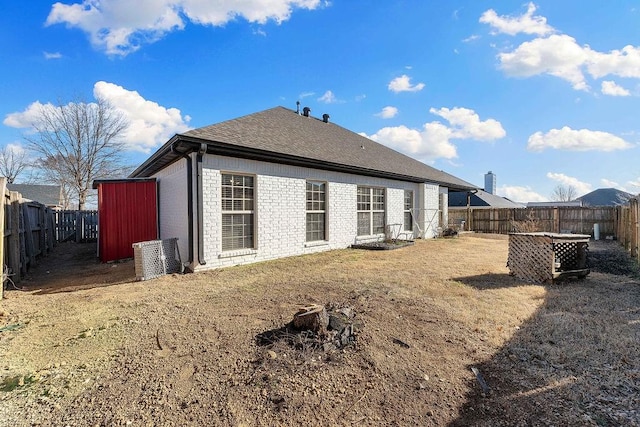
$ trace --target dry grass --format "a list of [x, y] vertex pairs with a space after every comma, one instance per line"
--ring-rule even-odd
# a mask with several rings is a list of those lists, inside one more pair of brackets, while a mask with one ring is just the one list
[[[0, 335], [0, 359], [3, 363], [2, 378], [36, 378], [36, 382], [0, 395], [6, 405], [0, 410], [0, 420], [17, 426], [43, 421], [42, 408], [54, 408], [53, 424], [89, 425], [137, 420], [158, 425], [252, 425], [347, 424], [432, 425], [597, 424], [637, 424], [638, 388], [640, 377], [640, 295], [638, 283], [628, 277], [594, 273], [584, 281], [546, 287], [522, 283], [509, 276], [506, 264], [508, 245], [505, 237], [464, 235], [459, 238], [418, 241], [414, 246], [392, 251], [341, 250], [182, 276], [176, 275], [145, 282], [105, 286], [103, 271], [93, 280], [80, 272], [82, 289], [75, 288], [73, 275], [53, 290], [10, 293], [2, 303], [0, 326], [20, 323], [26, 326]], [[314, 361], [297, 359], [280, 347], [273, 361], [255, 343], [255, 335], [287, 323], [300, 305], [331, 302], [352, 305], [365, 325], [355, 351], [320, 357]], [[479, 367], [494, 391], [490, 397], [482, 397], [469, 367]], [[396, 337], [411, 346], [403, 349], [392, 341]]]

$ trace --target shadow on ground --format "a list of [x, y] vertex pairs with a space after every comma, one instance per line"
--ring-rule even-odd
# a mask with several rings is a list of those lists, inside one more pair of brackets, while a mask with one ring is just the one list
[[66, 292], [71, 292], [99, 287], [111, 286], [135, 281], [135, 272], [133, 260], [114, 263], [101, 263], [97, 257], [97, 243], [84, 243], [66, 242], [56, 245], [51, 253], [38, 259], [36, 264], [16, 286], [9, 285], [9, 290], [15, 289], [32, 292], [36, 295]]
[[453, 280], [475, 288], [479, 290], [498, 289], [521, 286], [522, 282], [507, 274], [496, 274], [488, 273], [486, 274], [454, 278]]
[[[449, 426], [567, 425], [640, 426], [640, 282], [636, 280], [638, 268], [624, 251], [614, 243], [610, 245], [593, 245], [591, 263], [592, 273], [583, 281], [572, 280], [545, 287], [546, 293], [544, 303], [534, 316], [521, 325], [510, 341], [490, 359], [475, 366], [490, 388], [490, 393], [483, 393], [479, 381], [472, 384], [459, 417]], [[482, 290], [525, 285], [508, 275], [488, 274], [455, 279], [461, 282]]]

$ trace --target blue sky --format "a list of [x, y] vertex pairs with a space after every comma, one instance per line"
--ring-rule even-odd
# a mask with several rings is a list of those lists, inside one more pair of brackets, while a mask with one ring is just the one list
[[136, 166], [174, 134], [281, 105], [295, 110], [298, 99], [317, 118], [328, 112], [331, 121], [482, 187], [484, 174], [490, 170], [497, 175], [498, 194], [523, 202], [547, 200], [557, 185], [573, 185], [580, 195], [598, 188], [616, 187], [638, 195], [640, 191], [640, 165], [637, 146], [640, 139], [640, 3], [635, 1], [543, 0], [532, 2], [465, 0], [436, 1], [426, 0], [211, 0], [104, 0], [64, 1], [56, 3], [44, 1], [4, 2], [0, 28], [0, 120], [0, 145], [18, 151], [24, 148], [23, 138], [38, 106], [65, 100], [105, 98], [128, 117], [131, 127], [125, 136], [127, 161]]

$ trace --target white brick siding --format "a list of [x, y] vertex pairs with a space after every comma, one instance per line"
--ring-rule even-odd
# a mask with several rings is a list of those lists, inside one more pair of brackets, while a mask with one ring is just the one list
[[[357, 185], [386, 188], [386, 223], [403, 223], [404, 190], [412, 190], [417, 201], [421, 193], [426, 195], [425, 206], [433, 207], [434, 199], [436, 213], [438, 209], [438, 186], [390, 180], [241, 159], [210, 155], [205, 155], [203, 159], [203, 204], [204, 258], [207, 265], [197, 266], [198, 270], [242, 264], [332, 249], [345, 248], [360, 240], [356, 238], [357, 230]], [[225, 252], [221, 251], [221, 197], [220, 190], [222, 173], [246, 174], [255, 176], [255, 228], [254, 232], [255, 249]], [[326, 182], [326, 242], [306, 242], [306, 180]], [[186, 224], [185, 216], [174, 218]]]
[[423, 201], [421, 207], [423, 210], [421, 217], [421, 227], [424, 232], [424, 238], [431, 238], [435, 236], [439, 225], [439, 186], [434, 184], [422, 184], [423, 195], [422, 199]]
[[440, 209], [441, 213], [440, 218], [440, 226], [443, 230], [448, 227], [448, 188], [444, 187], [440, 187]]
[[155, 175], [158, 183], [159, 225], [160, 239], [173, 238], [178, 238], [178, 246], [183, 263], [186, 262], [188, 257], [188, 213], [187, 204], [188, 198], [186, 164], [186, 160], [180, 160], [167, 167]]

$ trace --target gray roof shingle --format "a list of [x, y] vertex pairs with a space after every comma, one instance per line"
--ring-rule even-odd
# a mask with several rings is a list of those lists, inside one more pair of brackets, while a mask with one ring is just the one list
[[635, 195], [624, 191], [613, 188], [600, 188], [575, 199], [582, 201], [584, 206], [614, 206], [625, 205]]
[[47, 206], [63, 206], [62, 195], [62, 187], [58, 185], [42, 185], [20, 184], [7, 184], [7, 188], [11, 191], [19, 192], [23, 198], [38, 202]]
[[[478, 191], [470, 195], [470, 206], [475, 207], [509, 208], [521, 208], [525, 206], [524, 204], [517, 203], [503, 197], [486, 192], [482, 190], [478, 190]], [[467, 192], [450, 192], [448, 197], [449, 207], [467, 207]]]
[[[265, 154], [282, 155], [292, 159], [309, 159], [317, 165], [341, 165], [355, 172], [363, 171], [371, 175], [407, 177], [418, 182], [430, 182], [461, 190], [476, 189], [474, 185], [447, 173], [436, 169], [331, 122], [326, 123], [320, 119], [305, 116], [283, 107], [277, 107], [197, 129], [176, 136], [177, 140], [194, 138], [198, 140], [213, 143], [219, 143]], [[155, 161], [163, 162], [162, 156], [154, 155], [130, 176], [149, 175], [154, 170], [150, 166]]]

